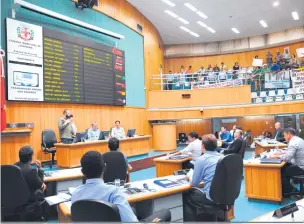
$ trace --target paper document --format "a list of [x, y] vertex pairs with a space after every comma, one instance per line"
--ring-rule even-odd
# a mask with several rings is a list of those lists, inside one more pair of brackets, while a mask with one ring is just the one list
[[58, 195], [47, 197], [45, 199], [46, 201], [50, 206], [59, 204], [63, 202], [65, 202], [71, 200], [71, 196], [65, 193], [59, 193]]

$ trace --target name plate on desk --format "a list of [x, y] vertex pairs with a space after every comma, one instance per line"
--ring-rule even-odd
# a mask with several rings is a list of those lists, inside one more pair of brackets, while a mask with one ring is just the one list
[[273, 215], [273, 217], [281, 218], [296, 211], [298, 211], [298, 205], [297, 207], [296, 203], [291, 203], [293, 204], [288, 205], [276, 210], [275, 211]]

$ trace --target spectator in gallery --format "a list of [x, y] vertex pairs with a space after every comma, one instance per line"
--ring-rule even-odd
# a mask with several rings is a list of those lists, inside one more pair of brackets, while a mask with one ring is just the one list
[[283, 56], [285, 64], [289, 64], [291, 58], [289, 50], [289, 48], [286, 48], [285, 47]]
[[189, 64], [188, 68], [185, 73], [187, 74], [186, 77], [187, 77], [186, 80], [188, 82], [192, 81], [192, 75], [193, 71], [192, 70], [192, 66], [190, 65]]
[[211, 71], [212, 69], [211, 63], [210, 65], [209, 63], [207, 70], [207, 71]]
[[300, 64], [299, 60], [294, 53], [293, 55], [292, 53], [291, 58], [289, 63], [289, 67], [292, 68], [298, 68]]
[[273, 63], [273, 57], [272, 59], [273, 56], [270, 52], [269, 50], [266, 56], [266, 61], [269, 68], [271, 68], [271, 67]]
[[240, 69], [239, 63], [237, 62], [236, 61], [233, 67], [233, 70], [236, 71]]
[[272, 73], [273, 72], [277, 72], [280, 71], [280, 63], [278, 62], [274, 62], [271, 68]]
[[220, 70], [220, 69], [216, 63], [213, 69], [214, 72], [219, 72]]
[[197, 72], [198, 74], [202, 74], [206, 72], [205, 71], [204, 66], [201, 66], [199, 70]]
[[256, 54], [255, 59], [259, 59], [259, 56], [257, 55]]
[[221, 62], [220, 71], [227, 71], [227, 66], [223, 63], [225, 62]]
[[193, 73], [192, 68], [191, 64], [190, 66], [189, 64], [187, 71], [185, 71], [189, 74]]
[[170, 72], [168, 73], [166, 78], [167, 78], [166, 82], [167, 80], [167, 86], [166, 84], [167, 88], [165, 89], [170, 90], [172, 90], [174, 78], [174, 74], [172, 74], [172, 71], [168, 71]]
[[281, 63], [282, 59], [283, 59], [283, 55], [281, 55], [279, 51], [277, 51], [276, 60], [277, 63]]

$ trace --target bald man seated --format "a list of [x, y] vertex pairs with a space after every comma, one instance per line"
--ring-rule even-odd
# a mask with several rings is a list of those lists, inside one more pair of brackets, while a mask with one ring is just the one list
[[276, 130], [274, 134], [274, 139], [280, 142], [285, 142], [284, 133], [284, 131], [282, 127], [281, 126], [280, 122], [276, 122], [275, 124], [275, 128]]

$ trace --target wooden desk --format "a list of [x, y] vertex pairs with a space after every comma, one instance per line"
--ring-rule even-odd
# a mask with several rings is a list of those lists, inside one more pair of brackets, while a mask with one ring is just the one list
[[166, 176], [173, 175], [174, 171], [183, 169], [182, 168], [182, 163], [187, 161], [191, 160], [191, 157], [179, 160], [176, 160], [166, 159], [166, 156], [162, 157], [156, 158], [153, 160], [155, 162], [156, 168], [156, 175], [157, 177], [161, 177]]
[[294, 213], [294, 220], [292, 219], [291, 214], [281, 218], [272, 217], [274, 213], [274, 211], [272, 211], [256, 218], [252, 220], [249, 221], [252, 222], [270, 222], [274, 223], [279, 222], [286, 222], [284, 223], [292, 222], [303, 223], [304, 221], [304, 208], [301, 206], [304, 206], [304, 199], [303, 199], [296, 201], [296, 203], [299, 207], [298, 206], [299, 210], [295, 212]]
[[[62, 167], [69, 168], [76, 167], [80, 166], [80, 160], [82, 156], [87, 152], [92, 150], [101, 152], [102, 153], [108, 152], [108, 140], [96, 140], [98, 141], [82, 142], [71, 144], [65, 144], [59, 143], [55, 144], [56, 148], [57, 166]], [[144, 154], [148, 153], [150, 149], [149, 145], [150, 135], [143, 136], [139, 136], [131, 138], [121, 139], [120, 142], [120, 151], [126, 156], [132, 156], [137, 155]]]
[[21, 128], [23, 129], [7, 129], [2, 132], [1, 133], [1, 165], [12, 164], [16, 163], [19, 159], [19, 152], [20, 148], [26, 145], [30, 145], [31, 133], [32, 129], [27, 129]]
[[256, 160], [250, 160], [244, 161], [244, 166], [245, 172], [244, 170], [245, 180], [245, 196], [249, 198], [276, 201], [282, 201], [282, 197], [281, 174], [281, 168], [287, 163], [283, 162], [280, 164], [260, 164], [260, 160], [254, 159]]
[[270, 149], [273, 149], [277, 147], [281, 149], [282, 148], [284, 148], [288, 146], [287, 144], [282, 143], [278, 142], [278, 144], [269, 144], [266, 142], [255, 141], [255, 154], [258, 155]]
[[[153, 183], [156, 178], [147, 180], [132, 182], [131, 187], [143, 188], [143, 184], [146, 183], [148, 184], [149, 188], [157, 190], [154, 192], [147, 192], [141, 193], [134, 195], [129, 195], [125, 194], [125, 196], [132, 207], [136, 208], [137, 213], [146, 213], [140, 216], [147, 216], [152, 213], [164, 209], [168, 209], [171, 211], [172, 221], [183, 221], [183, 204], [182, 193], [190, 189], [191, 188], [190, 184], [186, 183], [175, 187], [169, 188], [163, 188]], [[59, 222], [71, 222], [71, 214], [70, 209], [71, 203], [63, 203], [59, 205], [58, 216]], [[234, 219], [234, 209], [229, 210], [229, 219]], [[174, 180], [181, 177], [171, 176], [165, 177], [172, 180]]]

